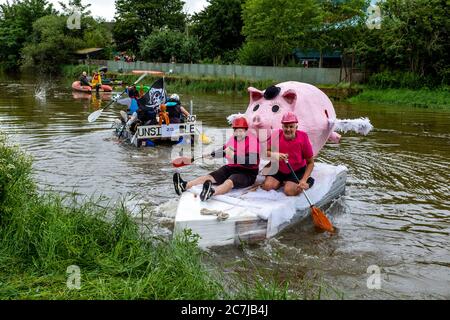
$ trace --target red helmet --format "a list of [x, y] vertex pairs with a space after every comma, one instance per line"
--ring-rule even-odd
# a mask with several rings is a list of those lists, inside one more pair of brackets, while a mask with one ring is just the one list
[[248, 129], [248, 124], [246, 119], [242, 117], [238, 117], [240, 118], [236, 118], [233, 120], [232, 127], [233, 129], [240, 128]]
[[298, 123], [298, 120], [295, 114], [291, 112], [289, 112], [283, 115], [281, 123], [284, 124], [294, 123]]

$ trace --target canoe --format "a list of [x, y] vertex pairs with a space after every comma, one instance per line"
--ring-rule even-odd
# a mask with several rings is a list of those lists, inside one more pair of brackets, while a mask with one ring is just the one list
[[[94, 90], [89, 86], [82, 86], [80, 85], [80, 81], [76, 81], [72, 83], [72, 89], [76, 91], [91, 93], [93, 90], [95, 93], [95, 88]], [[100, 89], [99, 88], [99, 92], [111, 92], [113, 88], [107, 85], [102, 85]]]
[[[214, 196], [205, 202], [201, 201], [199, 196], [202, 186], [196, 186], [182, 194], [179, 200], [175, 220], [174, 232], [178, 233], [186, 229], [191, 229], [193, 233], [200, 235], [199, 246], [203, 248], [236, 244], [244, 242], [252, 243], [273, 237], [286, 228], [310, 215], [310, 207], [304, 195], [293, 197], [285, 196], [281, 189], [277, 191], [265, 191], [260, 188], [253, 187], [234, 190], [225, 195]], [[337, 166], [316, 162], [311, 176], [315, 178], [315, 182], [312, 188], [308, 190], [308, 195], [317, 207], [325, 207], [331, 204], [333, 200], [344, 194], [347, 172], [347, 168], [341, 165]], [[254, 185], [261, 184], [265, 177], [259, 175]]]
[[123, 85], [123, 81], [121, 80], [102, 79], [102, 83], [105, 85], [112, 86], [119, 86]]
[[[92, 98], [92, 93], [90, 92], [73, 91], [72, 94], [74, 99], [82, 99], [91, 100]], [[112, 92], [100, 92], [100, 100], [105, 101], [107, 101], [111, 100], [112, 96]]]
[[132, 74], [138, 75], [142, 75], [142, 74], [146, 73], [150, 75], [161, 76], [163, 76], [165, 73], [161, 71], [144, 70], [132, 70]]

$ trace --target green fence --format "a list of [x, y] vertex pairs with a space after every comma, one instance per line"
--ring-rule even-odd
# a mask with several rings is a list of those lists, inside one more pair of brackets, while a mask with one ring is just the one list
[[314, 84], [338, 84], [342, 75], [341, 69], [337, 68], [308, 68], [286, 67], [245, 66], [241, 65], [192, 64], [154, 63], [139, 61], [134, 62], [112, 61], [90, 61], [99, 65], [107, 65], [109, 70], [116, 72], [120, 71], [125, 72], [130, 72], [133, 70], [147, 70], [168, 72], [172, 69], [174, 74], [194, 76], [237, 78], [252, 80], [295, 81], [304, 82]]

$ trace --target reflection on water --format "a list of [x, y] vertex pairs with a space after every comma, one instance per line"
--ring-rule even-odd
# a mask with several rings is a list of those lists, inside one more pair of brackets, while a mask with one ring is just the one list
[[[368, 116], [375, 128], [367, 137], [346, 133], [340, 145], [327, 145], [317, 160], [349, 167], [346, 195], [333, 204], [328, 211], [340, 232], [334, 236], [315, 233], [310, 221], [294, 226], [277, 237], [259, 245], [243, 249], [232, 247], [213, 249], [215, 260], [231, 265], [245, 257], [251, 259], [254, 264], [275, 271], [281, 279], [287, 279], [295, 286], [296, 279], [321, 277], [344, 294], [344, 298], [372, 299], [381, 298], [450, 298], [450, 260], [449, 247], [450, 223], [449, 174], [450, 142], [450, 111], [384, 106], [336, 104], [335, 108], [339, 119]], [[75, 191], [82, 195], [101, 194], [115, 200], [127, 194], [137, 195], [129, 202], [135, 207], [146, 205], [158, 216], [166, 215], [161, 220], [169, 223], [174, 214], [177, 201], [170, 179], [174, 171], [170, 164], [171, 147], [137, 149], [118, 142], [109, 129], [121, 106], [108, 108], [96, 122], [89, 124], [86, 117], [98, 108], [103, 108], [110, 102], [112, 94], [93, 95], [71, 92], [70, 84], [62, 85], [54, 82], [45, 87], [45, 94], [36, 95], [36, 82], [2, 80], [0, 86], [3, 94], [0, 98], [0, 127], [33, 156], [37, 179], [41, 189], [51, 188], [63, 192]], [[248, 98], [217, 95], [181, 94], [181, 98], [189, 110], [189, 100], [194, 101], [194, 112], [203, 123], [204, 131], [218, 143], [221, 139], [228, 115], [245, 111]], [[366, 285], [368, 276], [367, 268], [374, 264], [381, 268], [382, 286], [381, 290], [369, 290]], [[193, 165], [181, 169], [184, 176], [191, 178], [211, 171], [215, 165]]]

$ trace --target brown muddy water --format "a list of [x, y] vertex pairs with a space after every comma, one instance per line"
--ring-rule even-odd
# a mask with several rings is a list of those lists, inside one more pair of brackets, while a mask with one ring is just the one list
[[[368, 136], [346, 133], [339, 145], [327, 145], [321, 152], [317, 160], [333, 164], [344, 164], [349, 170], [345, 195], [335, 202], [327, 211], [339, 233], [333, 237], [315, 232], [310, 221], [303, 221], [274, 238], [253, 246], [216, 248], [211, 252], [213, 257], [227, 269], [245, 273], [255, 267], [269, 271], [279, 279], [288, 280], [294, 289], [301, 279], [318, 279], [332, 289], [322, 294], [322, 298], [367, 299], [450, 299], [450, 110], [433, 110], [406, 107], [339, 103], [334, 105], [339, 119], [368, 116], [375, 128]], [[136, 215], [138, 220], [152, 219], [158, 223], [158, 231], [169, 236], [171, 231], [163, 227], [172, 221], [177, 203], [171, 180], [174, 169], [170, 166], [171, 147], [137, 149], [117, 141], [111, 131], [111, 122], [117, 115], [120, 106], [111, 107], [94, 123], [87, 123], [87, 116], [100, 105], [105, 106], [111, 96], [103, 95], [97, 100], [87, 95], [71, 93], [70, 83], [46, 85], [45, 94], [35, 96], [35, 90], [39, 87], [33, 80], [9, 80], [2, 78], [0, 82], [0, 129], [34, 157], [35, 174], [41, 190], [54, 190], [60, 192], [75, 192], [81, 196], [96, 197], [103, 195], [112, 202], [125, 197], [130, 209], [145, 208]], [[233, 113], [245, 111], [248, 99], [244, 96], [181, 94], [182, 101], [194, 101], [194, 112], [203, 123], [203, 128], [218, 146], [227, 123], [225, 117]], [[182, 168], [183, 176], [191, 178], [214, 170], [215, 165], [196, 165]], [[369, 280], [375, 279], [370, 270], [380, 271], [380, 286]]]

